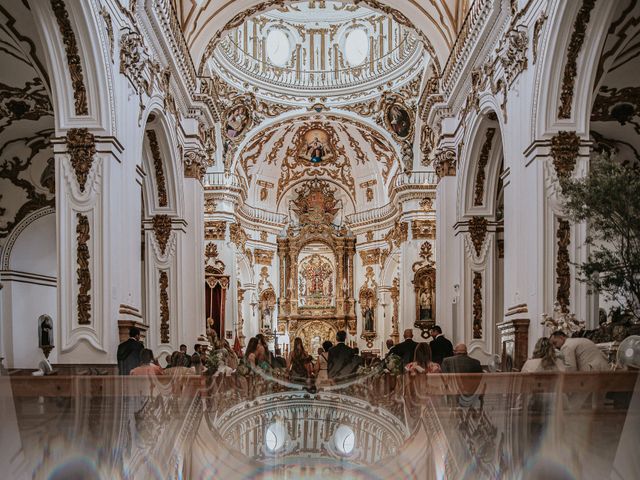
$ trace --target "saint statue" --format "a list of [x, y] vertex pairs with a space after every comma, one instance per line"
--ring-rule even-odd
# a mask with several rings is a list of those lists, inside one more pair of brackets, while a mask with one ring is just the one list
[[269, 307], [268, 305], [263, 309], [262, 314], [262, 328], [264, 329], [271, 330], [271, 312]]
[[39, 347], [53, 347], [53, 323], [51, 317], [47, 315], [43, 315], [39, 317]]
[[364, 330], [367, 332], [374, 332], [374, 313], [372, 308], [369, 304], [364, 311], [363, 315], [364, 319]]
[[427, 290], [422, 290], [420, 297], [420, 320], [423, 321], [428, 320], [432, 320], [432, 306], [431, 293]]

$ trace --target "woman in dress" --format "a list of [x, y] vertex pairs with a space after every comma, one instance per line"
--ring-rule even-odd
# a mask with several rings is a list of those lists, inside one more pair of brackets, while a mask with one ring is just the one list
[[257, 338], [254, 337], [249, 340], [244, 355], [245, 363], [253, 367], [257, 367], [257, 361], [259, 342]]
[[301, 337], [295, 337], [293, 351], [289, 358], [288, 370], [290, 375], [290, 379], [294, 382], [307, 383], [313, 377], [313, 371], [312, 358], [306, 353]]
[[405, 371], [411, 373], [441, 373], [440, 365], [432, 361], [431, 349], [428, 343], [419, 343], [415, 350], [414, 357], [414, 361], [405, 366]]
[[332, 384], [331, 383], [328, 377], [328, 355], [329, 349], [333, 346], [332, 342], [327, 340], [328, 341], [323, 342], [322, 347], [318, 349], [318, 359], [316, 365], [315, 371], [316, 377], [316, 386], [319, 387], [324, 386]]
[[561, 359], [556, 357], [555, 349], [548, 337], [542, 337], [536, 342], [533, 353], [532, 358], [526, 361], [521, 370], [522, 373], [547, 372], [557, 372], [565, 370], [565, 366]]

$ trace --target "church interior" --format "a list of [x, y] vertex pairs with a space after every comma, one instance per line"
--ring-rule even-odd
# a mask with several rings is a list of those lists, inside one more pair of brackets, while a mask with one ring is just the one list
[[[521, 479], [640, 479], [640, 458], [633, 453], [640, 440], [640, 214], [633, 193], [640, 179], [640, 1], [628, 0], [13, 0], [0, 3], [0, 463], [7, 478], [62, 479], [206, 478], [211, 479]], [[580, 197], [604, 173], [624, 175], [617, 188], [610, 178]]]

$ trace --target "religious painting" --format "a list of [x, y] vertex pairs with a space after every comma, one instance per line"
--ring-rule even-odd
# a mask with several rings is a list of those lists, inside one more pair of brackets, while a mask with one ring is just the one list
[[315, 253], [306, 257], [300, 262], [298, 272], [298, 295], [299, 305], [303, 307], [318, 308], [329, 307], [333, 305], [335, 285], [335, 274], [333, 264], [327, 257]]
[[249, 126], [251, 117], [249, 110], [244, 103], [236, 103], [225, 113], [224, 130], [225, 135], [231, 140], [237, 140], [245, 133]]
[[413, 113], [405, 104], [402, 97], [398, 95], [390, 93], [386, 93], [383, 97], [382, 102], [383, 120], [386, 127], [393, 136], [397, 139], [404, 140], [412, 135], [414, 128]]
[[306, 131], [302, 136], [298, 149], [298, 157], [314, 165], [324, 163], [334, 157], [333, 149], [331, 145], [329, 133], [323, 129], [317, 128], [313, 128]]

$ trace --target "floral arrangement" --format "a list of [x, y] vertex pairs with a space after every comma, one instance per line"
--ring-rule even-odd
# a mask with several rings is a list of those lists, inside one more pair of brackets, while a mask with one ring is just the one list
[[385, 369], [393, 375], [399, 375], [403, 373], [403, 368], [402, 359], [398, 355], [392, 354], [386, 358], [385, 363]]

